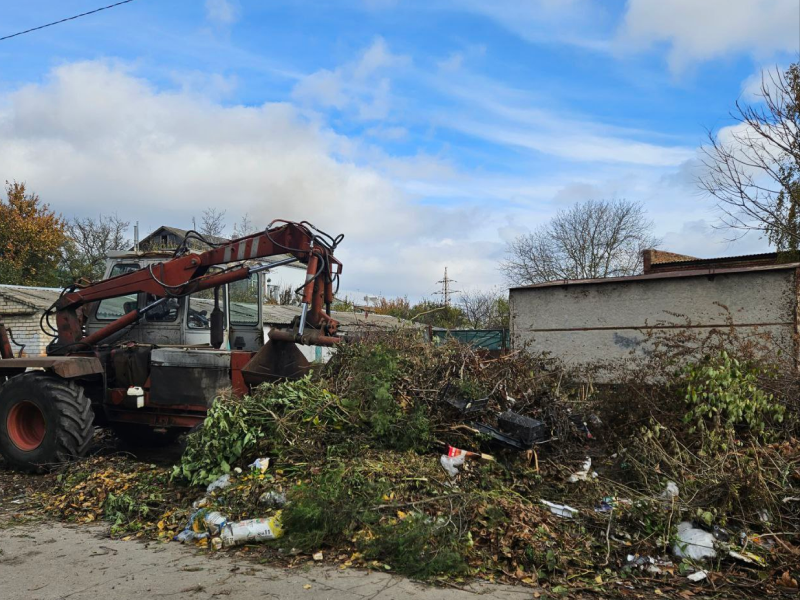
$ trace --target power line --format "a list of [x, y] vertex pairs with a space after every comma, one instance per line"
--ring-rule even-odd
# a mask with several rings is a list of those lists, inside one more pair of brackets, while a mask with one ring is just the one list
[[122, 1], [103, 7], [67, 18], [40, 26], [16, 33], [8, 36], [0, 37], [0, 41], [8, 39], [55, 25], [76, 19], [118, 6], [132, 2], [133, 0], [122, 0]]

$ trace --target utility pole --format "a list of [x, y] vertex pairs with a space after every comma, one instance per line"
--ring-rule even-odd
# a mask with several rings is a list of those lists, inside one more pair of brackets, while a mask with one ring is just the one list
[[451, 295], [459, 292], [459, 290], [455, 290], [451, 289], [451, 284], [456, 282], [456, 280], [450, 279], [448, 276], [447, 267], [445, 267], [443, 279], [437, 282], [437, 284], [441, 284], [442, 288], [440, 292], [436, 292], [435, 295], [439, 295], [443, 297], [443, 302], [444, 306], [449, 307], [451, 299]]

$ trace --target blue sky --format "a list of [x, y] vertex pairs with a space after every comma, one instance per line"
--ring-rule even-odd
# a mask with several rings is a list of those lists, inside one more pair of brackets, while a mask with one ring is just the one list
[[[666, 249], [704, 256], [765, 250], [766, 244], [752, 235], [730, 244], [727, 233], [713, 228], [717, 220], [714, 204], [697, 190], [698, 152], [708, 129], [724, 133], [733, 123], [727, 115], [737, 98], [749, 100], [761, 70], [794, 61], [800, 48], [800, 10], [797, 0], [648, 0], [610, 1], [570, 0], [445, 0], [259, 1], [243, 0], [173, 1], [138, 0], [116, 8], [0, 43], [0, 178], [23, 180], [65, 217], [113, 212], [148, 229], [163, 224], [187, 227], [208, 206], [224, 207], [229, 225], [247, 212], [261, 227], [274, 218], [306, 219], [346, 237], [340, 253], [345, 264], [344, 287], [351, 291], [418, 297], [432, 293], [445, 265], [463, 288], [502, 286], [497, 266], [507, 240], [542, 224], [557, 211], [579, 200], [622, 197], [643, 202]], [[34, 3], [2, 2], [1, 36], [101, 6], [96, 0], [44, 1]]]

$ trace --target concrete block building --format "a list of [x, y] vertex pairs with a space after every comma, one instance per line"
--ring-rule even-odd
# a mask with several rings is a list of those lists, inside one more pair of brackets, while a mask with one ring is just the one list
[[21, 349], [24, 356], [36, 356], [45, 354], [46, 347], [52, 339], [41, 331], [40, 324], [40, 319], [44, 311], [52, 305], [60, 294], [61, 289], [8, 285], [0, 285], [0, 322], [10, 329], [13, 337], [12, 350], [17, 354]]
[[800, 290], [800, 262], [782, 263], [777, 255], [769, 254], [713, 259], [705, 259], [649, 250], [644, 255], [645, 273], [641, 275], [600, 279], [556, 281], [510, 289], [511, 335], [513, 347], [525, 347], [534, 352], [546, 352], [570, 365], [582, 367], [600, 367], [598, 380], [613, 380], [615, 375], [641, 359], [651, 348], [647, 332], [667, 333], [694, 330], [699, 334], [733, 325], [739, 333], [768, 334], [776, 349], [793, 357], [796, 365], [800, 360], [800, 313], [798, 307], [798, 294]]

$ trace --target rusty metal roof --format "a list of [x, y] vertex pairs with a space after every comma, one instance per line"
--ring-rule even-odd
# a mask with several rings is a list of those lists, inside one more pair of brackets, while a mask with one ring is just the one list
[[602, 278], [569, 280], [559, 280], [529, 285], [512, 287], [509, 291], [518, 290], [579, 285], [623, 283], [667, 279], [733, 274], [767, 271], [794, 269], [800, 267], [800, 262], [792, 262], [792, 263], [721, 268], [714, 268], [668, 271], [640, 275]]
[[14, 285], [0, 284], [0, 296], [4, 297], [12, 301], [31, 308], [31, 313], [49, 308], [58, 298], [61, 292], [61, 288], [33, 287]]

